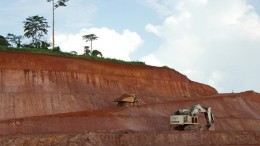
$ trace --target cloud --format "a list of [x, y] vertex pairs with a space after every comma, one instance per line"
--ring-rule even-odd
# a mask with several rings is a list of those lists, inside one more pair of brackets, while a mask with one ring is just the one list
[[[211, 85], [218, 89], [219, 91], [223, 91], [224, 90], [222, 86], [221, 87], [221, 83], [225, 81], [225, 77], [224, 73], [217, 71], [212, 71], [210, 76], [209, 77], [207, 82]], [[233, 93], [233, 90], [232, 91]]]
[[126, 60], [131, 60], [130, 55], [133, 52], [137, 49], [143, 44], [143, 40], [141, 38], [136, 32], [132, 32], [127, 29], [125, 30], [121, 33], [116, 32], [115, 30], [104, 27], [100, 28], [81, 29], [79, 33], [73, 34], [60, 34], [56, 36], [56, 42], [58, 46], [60, 46], [63, 51], [67, 51], [68, 52], [72, 51], [76, 51], [80, 54], [82, 54], [84, 50], [84, 46], [89, 46], [90, 44], [89, 42], [85, 42], [82, 38], [83, 35], [90, 34], [92, 33], [97, 35], [98, 39], [94, 41], [93, 42], [93, 49], [97, 49], [97, 50], [101, 51], [104, 57], [114, 58]]
[[142, 59], [141, 57], [141, 61], [145, 62], [147, 65], [158, 66], [163, 66], [163, 65], [155, 56], [151, 54], [151, 55], [143, 57]]
[[249, 4], [244, 0], [177, 0], [173, 2], [170, 0], [146, 0], [147, 4], [156, 10], [164, 19], [163, 23], [159, 25], [149, 24], [146, 26], [146, 30], [154, 34], [163, 40], [158, 50], [146, 56], [151, 56], [162, 63], [170, 66], [187, 75], [193, 80], [209, 84], [215, 87], [221, 92], [230, 92], [233, 90], [241, 91], [242, 90], [252, 90], [260, 91], [260, 86], [255, 86], [260, 83], [260, 79], [256, 76], [260, 74], [260, 61], [259, 57], [260, 51], [260, 19], [253, 6]]

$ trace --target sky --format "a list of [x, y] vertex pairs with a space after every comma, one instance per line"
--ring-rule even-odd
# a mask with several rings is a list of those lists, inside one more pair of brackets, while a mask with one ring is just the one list
[[[85, 46], [90, 46], [89, 42], [82, 40], [83, 35], [94, 33], [99, 37], [98, 40], [93, 41], [93, 48], [101, 51], [104, 57], [114, 58], [132, 61], [142, 61], [149, 65], [156, 66], [167, 66], [176, 70], [185, 75], [191, 80], [211, 85], [221, 93], [232, 92], [240, 92], [250, 90], [260, 92], [260, 19], [260, 0], [108, 0], [70, 0], [65, 7], [60, 7], [55, 10], [55, 45], [60, 47], [65, 52], [75, 51], [82, 55]], [[23, 35], [23, 22], [27, 17], [37, 15], [45, 17], [51, 26], [52, 18], [51, 4], [45, 0], [0, 0], [0, 35], [6, 36], [8, 32], [17, 35]], [[51, 43], [51, 28], [49, 28], [49, 32], [44, 39]]]

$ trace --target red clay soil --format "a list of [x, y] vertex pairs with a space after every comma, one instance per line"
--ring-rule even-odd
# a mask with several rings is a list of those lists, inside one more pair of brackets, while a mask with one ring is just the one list
[[185, 76], [171, 69], [154, 67], [117, 64], [106, 62], [62, 57], [24, 53], [12, 53], [0, 52], [0, 108], [0, 120], [54, 114], [80, 111], [101, 109], [110, 107], [114, 107], [113, 100], [119, 97], [124, 93], [130, 93], [137, 94], [141, 99], [141, 104], [149, 104], [170, 101], [180, 96], [191, 97], [217, 94], [217, 91], [212, 87], [191, 81]]
[[[68, 145], [71, 143], [70, 139], [74, 139], [73, 143], [77, 145], [170, 145], [260, 145], [260, 94], [252, 91], [240, 93], [218, 94], [216, 90], [210, 86], [191, 81], [185, 76], [171, 69], [147, 66], [141, 66], [120, 64], [98, 61], [25, 53], [14, 53], [0, 52], [0, 136], [0, 145], [16, 145], [16, 139], [21, 144], [30, 143], [34, 140], [38, 145]], [[189, 108], [193, 104], [203, 104], [212, 107], [215, 118], [215, 127], [216, 131], [204, 132], [182, 132], [169, 130], [169, 116], [174, 112], [181, 108]], [[137, 106], [127, 107], [117, 107], [113, 101], [124, 93], [138, 94], [139, 102]], [[199, 121], [201, 125], [206, 124], [202, 114]]]

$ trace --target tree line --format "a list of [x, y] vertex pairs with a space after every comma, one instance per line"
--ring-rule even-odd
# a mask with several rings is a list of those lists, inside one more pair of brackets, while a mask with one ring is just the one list
[[[57, 8], [61, 6], [66, 6], [66, 2], [70, 1], [68, 0], [47, 0], [47, 2], [52, 2], [52, 12], [53, 16], [52, 25], [52, 43], [48, 43], [47, 41], [43, 39], [46, 34], [47, 36], [49, 26], [47, 21], [44, 17], [36, 15], [34, 16], [29, 16], [23, 23], [24, 34], [22, 35], [17, 35], [10, 33], [8, 33], [6, 37], [0, 35], [0, 48], [3, 47], [24, 48], [32, 48], [45, 49], [49, 49], [53, 51], [61, 51], [59, 46], [55, 47], [55, 43], [54, 28], [55, 27], [54, 20], [55, 13], [54, 13]], [[100, 51], [92, 49], [92, 41], [96, 40], [99, 38], [94, 34], [87, 34], [81, 38], [87, 42], [90, 42], [90, 47], [85, 45], [84, 50], [84, 55], [94, 56], [98, 56], [103, 57], [102, 53]], [[26, 44], [22, 44], [22, 39], [26, 38], [30, 39], [30, 43]], [[77, 51], [73, 51], [70, 53], [77, 55]]]

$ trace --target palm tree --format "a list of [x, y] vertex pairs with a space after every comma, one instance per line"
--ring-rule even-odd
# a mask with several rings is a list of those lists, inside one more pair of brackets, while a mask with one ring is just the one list
[[39, 17], [37, 14], [36, 16], [32, 16], [25, 19], [27, 20], [23, 22], [24, 24], [24, 32], [25, 32], [24, 36], [28, 38], [32, 38], [32, 44], [35, 44], [40, 41], [41, 37], [43, 37], [46, 33], [47, 35], [48, 30], [46, 29], [49, 27], [47, 22], [45, 18], [43, 17]]
[[87, 34], [89, 35], [85, 35], [82, 37], [85, 41], [86, 39], [86, 42], [90, 41], [91, 43], [90, 48], [91, 46], [91, 54], [92, 52], [92, 42], [93, 40], [97, 40], [99, 38], [94, 34]]
[[54, 13], [55, 9], [61, 6], [66, 6], [66, 4], [64, 4], [70, 0], [57, 0], [55, 3], [55, 0], [47, 0], [47, 2], [52, 2], [52, 48], [53, 50], [55, 46], [54, 31]]

